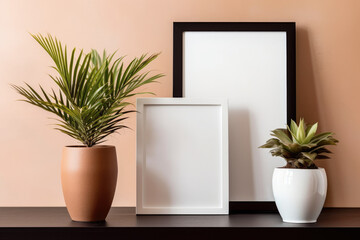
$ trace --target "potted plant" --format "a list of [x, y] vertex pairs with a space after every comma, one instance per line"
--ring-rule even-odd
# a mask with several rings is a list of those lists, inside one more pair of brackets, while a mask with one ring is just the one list
[[339, 142], [333, 136], [333, 132], [327, 132], [316, 134], [318, 123], [311, 125], [306, 125], [304, 119], [300, 119], [298, 126], [292, 119], [290, 126], [285, 129], [274, 129], [271, 134], [274, 138], [269, 139], [261, 148], [272, 148], [271, 152], [272, 156], [278, 156], [286, 159], [286, 166], [275, 168], [272, 181], [273, 192], [276, 205], [284, 222], [299, 223], [307, 223], [316, 222], [319, 215], [323, 207], [327, 191], [327, 179], [325, 169], [316, 166], [315, 160], [320, 159], [326, 159], [330, 158], [325, 154], [332, 153], [325, 147], [328, 145], [335, 145]]
[[134, 59], [127, 65], [123, 61], [123, 57], [114, 58], [115, 53], [108, 55], [104, 52], [102, 58], [95, 49], [85, 54], [83, 50], [78, 53], [74, 47], [68, 57], [67, 47], [62, 45], [60, 41], [50, 35], [45, 37], [40, 35], [31, 35], [50, 56], [55, 64], [53, 67], [58, 75], [49, 75], [59, 89], [47, 92], [39, 85], [40, 91], [37, 91], [27, 83], [25, 87], [13, 85], [19, 94], [25, 97], [24, 101], [41, 108], [56, 115], [58, 121], [56, 129], [81, 142], [81, 145], [69, 146], [64, 147], [61, 165], [61, 179], [64, 198], [69, 213], [73, 221], [104, 221], [111, 206], [116, 186], [117, 174], [117, 160], [115, 146], [99, 145], [105, 141], [108, 136], [118, 130], [126, 127], [123, 122], [133, 110], [128, 109], [129, 103], [127, 98], [143, 92], [136, 91], [139, 87], [153, 82], [164, 75], [160, 74], [150, 76], [149, 72], [140, 73], [148, 64], [158, 57], [158, 53], [148, 57], [144, 55]]

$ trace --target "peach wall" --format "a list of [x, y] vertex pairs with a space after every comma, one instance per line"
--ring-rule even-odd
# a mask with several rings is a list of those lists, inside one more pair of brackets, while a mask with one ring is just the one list
[[[166, 74], [159, 84], [154, 84], [148, 88], [159, 96], [169, 97], [172, 93], [172, 21], [295, 21], [297, 25], [297, 97], [298, 117], [302, 116], [310, 122], [319, 121], [322, 130], [334, 131], [341, 142], [334, 150], [333, 158], [320, 164], [326, 168], [329, 180], [329, 189], [326, 205], [336, 207], [360, 207], [360, 161], [356, 151], [360, 124], [360, 115], [357, 105], [360, 100], [360, 27], [360, 1], [354, 0], [172, 0], [87, 0], [61, 0], [56, 1], [38, 0], [0, 0], [0, 7], [0, 165], [0, 206], [64, 206], [60, 182], [60, 159], [62, 146], [75, 142], [52, 129], [50, 115], [30, 105], [14, 101], [20, 97], [9, 87], [9, 83], [20, 84], [24, 81], [34, 85], [40, 83], [49, 86], [48, 67], [51, 63], [49, 58], [27, 33], [51, 33], [70, 46], [101, 49], [105, 48], [111, 51], [118, 49], [119, 53], [134, 57], [146, 52], [163, 52], [150, 68]], [[119, 177], [114, 206], [135, 206], [135, 131], [125, 130], [110, 139], [109, 144], [117, 145], [119, 168]], [[135, 116], [128, 122], [129, 126], [135, 128]]]

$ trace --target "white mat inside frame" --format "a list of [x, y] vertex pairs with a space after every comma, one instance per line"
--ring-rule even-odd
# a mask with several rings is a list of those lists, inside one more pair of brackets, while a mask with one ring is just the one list
[[222, 99], [156, 98], [138, 98], [137, 103], [137, 204], [136, 210], [137, 214], [228, 214], [229, 207], [228, 154], [228, 118], [227, 101]]

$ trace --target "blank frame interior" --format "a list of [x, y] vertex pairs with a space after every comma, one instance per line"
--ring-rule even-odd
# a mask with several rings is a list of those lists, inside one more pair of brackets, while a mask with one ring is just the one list
[[273, 201], [271, 182], [274, 167], [284, 166], [284, 162], [269, 155], [268, 150], [258, 149], [269, 138], [271, 129], [285, 127], [291, 118], [295, 118], [295, 41], [294, 36], [295, 24], [289, 23], [174, 23], [174, 97], [184, 97], [197, 98], [226, 97], [229, 101], [229, 149], [230, 183], [230, 201]]
[[163, 98], [142, 98], [137, 100], [137, 214], [228, 214], [228, 164], [227, 105], [225, 101]]

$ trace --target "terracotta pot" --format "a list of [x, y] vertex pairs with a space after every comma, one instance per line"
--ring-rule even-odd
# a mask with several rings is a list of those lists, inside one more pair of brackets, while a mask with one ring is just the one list
[[73, 221], [91, 222], [98, 221], [104, 221], [110, 209], [113, 199], [115, 191], [117, 179], [117, 163], [116, 150], [114, 146], [99, 145], [94, 147], [74, 146], [67, 146], [63, 148], [63, 152], [61, 166], [61, 179], [64, 198], [70, 216]]

